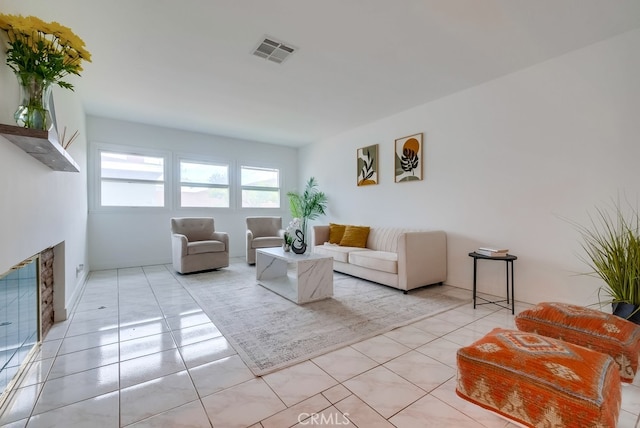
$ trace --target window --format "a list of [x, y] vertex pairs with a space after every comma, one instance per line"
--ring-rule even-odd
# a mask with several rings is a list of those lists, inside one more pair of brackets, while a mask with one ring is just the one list
[[242, 204], [242, 208], [280, 208], [280, 203], [279, 171], [278, 169], [241, 166], [241, 182]]
[[128, 153], [121, 153], [105, 151], [100, 151], [100, 177], [101, 185], [100, 206], [135, 207], [165, 207], [165, 161], [163, 157], [148, 156]]
[[230, 205], [229, 174], [229, 166], [227, 165], [195, 161], [180, 160], [180, 203], [181, 207], [217, 207], [228, 208]]

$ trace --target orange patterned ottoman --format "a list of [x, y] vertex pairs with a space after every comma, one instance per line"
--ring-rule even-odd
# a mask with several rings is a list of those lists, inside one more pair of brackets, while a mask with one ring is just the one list
[[460, 397], [528, 427], [616, 427], [621, 403], [621, 385], [616, 364], [608, 355], [566, 342], [532, 333], [496, 328], [481, 339], [457, 351], [458, 381], [456, 391]]
[[612, 356], [618, 365], [622, 382], [632, 382], [638, 369], [638, 360], [640, 352], [640, 326], [617, 316], [597, 310], [574, 305], [552, 302], [543, 302], [518, 314], [515, 319], [516, 327], [522, 331], [532, 332], [559, 339], [586, 347]]

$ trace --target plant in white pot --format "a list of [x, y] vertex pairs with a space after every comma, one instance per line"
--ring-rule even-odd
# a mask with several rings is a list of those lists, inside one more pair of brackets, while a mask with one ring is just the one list
[[589, 275], [600, 277], [606, 284], [602, 289], [607, 295], [609, 301], [613, 304], [613, 313], [640, 325], [640, 216], [637, 208], [633, 208], [629, 203], [623, 206], [616, 202], [612, 213], [597, 207], [595, 217], [590, 217], [590, 226], [575, 225], [580, 233], [583, 241], [582, 246], [587, 256], [582, 259], [592, 270]]

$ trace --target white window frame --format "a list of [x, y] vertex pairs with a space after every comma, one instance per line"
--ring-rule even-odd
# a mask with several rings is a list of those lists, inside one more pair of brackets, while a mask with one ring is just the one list
[[[90, 198], [93, 211], [102, 211], [106, 212], [121, 211], [133, 211], [138, 212], [146, 210], [155, 212], [171, 210], [173, 204], [171, 191], [174, 182], [172, 174], [172, 157], [170, 152], [139, 147], [107, 144], [103, 143], [94, 143], [90, 153], [93, 159], [90, 160], [94, 169], [92, 182], [90, 186], [92, 198]], [[104, 206], [101, 204], [102, 198], [102, 180], [101, 157], [101, 152], [107, 152], [131, 155], [155, 157], [162, 158], [164, 166], [164, 206], [153, 207], [147, 206]]]
[[[238, 207], [243, 210], [281, 210], [283, 203], [282, 182], [283, 184], [283, 170], [280, 166], [272, 165], [267, 165], [255, 162], [242, 161], [238, 163], [237, 173]], [[243, 168], [278, 170], [278, 187], [248, 186], [242, 186], [242, 172]], [[279, 194], [279, 207], [246, 207], [242, 206], [242, 190], [277, 190]]]
[[[234, 205], [234, 186], [233, 173], [234, 165], [227, 160], [208, 158], [196, 155], [184, 154], [178, 154], [175, 159], [175, 167], [176, 175], [175, 180], [176, 184], [175, 189], [175, 193], [176, 209], [183, 210], [196, 210], [200, 209], [215, 210], [231, 210]], [[182, 205], [181, 191], [182, 185], [207, 188], [227, 188], [229, 192], [229, 203], [228, 207], [191, 207]], [[226, 166], [228, 170], [228, 185], [188, 183], [182, 183], [181, 170], [181, 161], [193, 163], [198, 163], [208, 165]]]

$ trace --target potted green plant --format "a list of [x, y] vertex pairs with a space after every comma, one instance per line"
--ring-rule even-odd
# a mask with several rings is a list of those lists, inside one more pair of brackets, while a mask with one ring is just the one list
[[295, 218], [301, 219], [301, 228], [303, 235], [305, 245], [307, 237], [307, 225], [309, 220], [314, 220], [320, 215], [324, 215], [327, 205], [327, 197], [324, 192], [319, 191], [317, 188], [318, 185], [314, 177], [310, 177], [307, 182], [304, 192], [302, 194], [292, 191], [286, 192], [289, 200], [291, 214]]
[[613, 214], [597, 207], [595, 217], [591, 216], [589, 226], [575, 225], [583, 238], [582, 247], [587, 255], [581, 259], [593, 270], [587, 274], [599, 277], [605, 282], [606, 286], [602, 288], [608, 296], [608, 300], [613, 304], [613, 313], [640, 325], [640, 216], [637, 208], [633, 208], [630, 204], [623, 209], [617, 202], [614, 206]]

